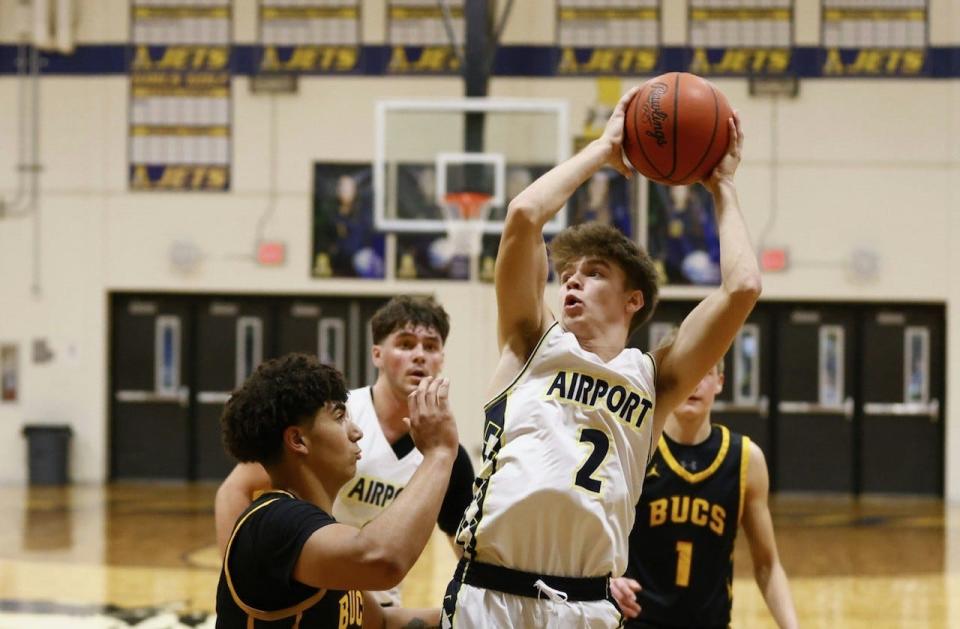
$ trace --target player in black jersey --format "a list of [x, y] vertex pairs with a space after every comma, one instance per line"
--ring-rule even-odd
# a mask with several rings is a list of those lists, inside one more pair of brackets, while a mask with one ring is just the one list
[[[627, 574], [642, 585], [635, 605], [622, 606], [626, 616], [640, 615], [628, 621], [628, 628], [727, 627], [731, 619], [734, 541], [741, 521], [750, 546], [756, 582], [778, 626], [792, 628], [798, 624], [786, 574], [779, 560], [768, 503], [769, 476], [762, 450], [748, 438], [711, 423], [711, 411], [715, 396], [723, 389], [723, 360], [705, 375], [691, 396], [668, 416], [658, 448], [649, 465], [630, 540], [630, 554]], [[611, 589], [622, 591], [626, 586], [618, 582]]]
[[265, 362], [228, 400], [221, 421], [225, 445], [238, 460], [260, 462], [270, 475], [273, 489], [259, 497], [238, 519], [228, 542], [217, 592], [217, 628], [262, 627], [336, 628], [438, 626], [439, 610], [383, 609], [361, 590], [383, 590], [399, 583], [421, 553], [433, 529], [458, 449], [457, 431], [448, 406], [448, 381], [425, 376], [409, 398], [409, 431], [424, 459], [403, 491], [384, 512], [360, 529], [338, 523], [330, 514], [335, 494], [355, 473], [361, 433], [346, 414], [347, 389], [340, 373], [302, 353]]

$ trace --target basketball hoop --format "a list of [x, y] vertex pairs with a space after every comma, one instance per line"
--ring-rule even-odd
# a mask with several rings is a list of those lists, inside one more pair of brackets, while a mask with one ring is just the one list
[[451, 255], [464, 255], [472, 257], [478, 256], [482, 250], [482, 239], [491, 207], [492, 194], [470, 191], [445, 193], [444, 198], [444, 220]]

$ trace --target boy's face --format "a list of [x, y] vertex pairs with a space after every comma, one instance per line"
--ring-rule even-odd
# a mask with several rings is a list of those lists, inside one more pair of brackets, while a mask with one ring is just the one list
[[442, 339], [439, 332], [431, 326], [409, 323], [392, 332], [371, 350], [374, 364], [380, 371], [380, 377], [386, 378], [389, 384], [398, 394], [407, 395], [416, 389], [421, 379], [427, 376], [437, 376], [442, 369], [444, 356]]
[[707, 416], [711, 411], [716, 395], [722, 391], [724, 380], [723, 374], [719, 373], [715, 365], [701, 380], [689, 397], [685, 400], [674, 410], [674, 414], [680, 419], [701, 419]]
[[311, 468], [315, 470], [320, 479], [337, 483], [338, 487], [352, 478], [356, 472], [357, 461], [361, 458], [361, 452], [357, 442], [362, 436], [362, 432], [349, 416], [344, 405], [338, 402], [326, 404], [318, 410], [311, 424], [303, 428], [304, 437], [308, 442], [308, 456]]
[[623, 325], [628, 327], [633, 316], [643, 305], [642, 292], [626, 289], [625, 274], [618, 264], [596, 257], [583, 257], [572, 262], [560, 271], [560, 306], [561, 318], [564, 328], [579, 336], [583, 333], [592, 334], [592, 330], [602, 329], [612, 325]]

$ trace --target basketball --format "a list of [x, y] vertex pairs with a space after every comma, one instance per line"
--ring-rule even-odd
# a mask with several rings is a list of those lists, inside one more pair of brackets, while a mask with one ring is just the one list
[[647, 178], [664, 184], [685, 185], [694, 183], [707, 177], [723, 157], [728, 147], [729, 133], [728, 119], [732, 116], [732, 110], [725, 96], [709, 82], [693, 74], [682, 72], [672, 72], [658, 76], [646, 82], [629, 103], [625, 115], [623, 149], [632, 166]]

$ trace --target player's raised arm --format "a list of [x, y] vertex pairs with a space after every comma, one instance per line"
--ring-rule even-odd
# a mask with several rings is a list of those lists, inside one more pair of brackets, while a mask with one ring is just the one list
[[757, 301], [761, 291], [761, 279], [756, 257], [740, 209], [733, 177], [740, 161], [743, 141], [743, 134], [738, 114], [730, 120], [730, 142], [727, 153], [704, 184], [714, 197], [720, 245], [721, 285], [699, 304], [683, 321], [672, 344], [654, 352], [658, 364], [656, 418], [659, 425], [676, 406], [689, 395], [706, 372], [722, 358]]
[[495, 279], [498, 304], [498, 338], [501, 354], [507, 346], [521, 361], [527, 358], [547, 326], [552, 322], [552, 316], [543, 304], [543, 292], [548, 272], [546, 251], [542, 235], [543, 226], [552, 219], [576, 189], [603, 166], [609, 165], [629, 178], [631, 171], [623, 162], [621, 149], [625, 107], [639, 88], [634, 88], [621, 98], [602, 135], [577, 154], [544, 174], [513, 199], [509, 205], [496, 263]]
[[331, 524], [314, 532], [304, 545], [293, 571], [293, 576], [301, 582], [318, 588], [383, 590], [396, 586], [405, 576], [422, 552], [433, 530], [446, 490], [458, 449], [458, 438], [456, 424], [449, 407], [448, 381], [427, 376], [421, 380], [417, 389], [409, 395], [410, 433], [418, 450], [423, 454], [423, 460], [401, 493], [383, 512], [360, 529], [340, 524]]

